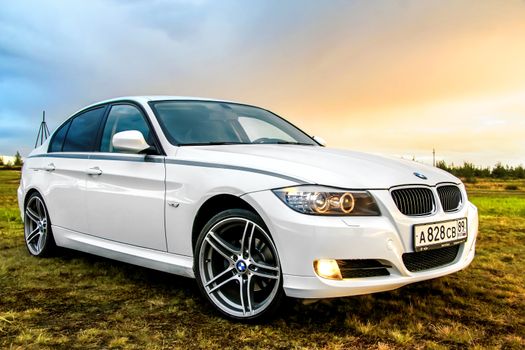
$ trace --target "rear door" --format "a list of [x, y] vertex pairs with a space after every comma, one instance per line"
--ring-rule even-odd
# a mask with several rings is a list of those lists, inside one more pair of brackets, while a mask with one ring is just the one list
[[88, 233], [101, 238], [157, 250], [166, 251], [166, 241], [164, 223], [165, 183], [165, 170], [164, 157], [158, 152], [154, 155], [122, 153], [112, 147], [112, 136], [119, 132], [131, 130], [137, 130], [141, 132], [147, 142], [158, 150], [160, 149], [147, 118], [139, 107], [133, 104], [120, 103], [111, 105], [102, 131], [97, 153], [92, 154], [88, 167], [91, 173], [87, 179], [87, 190], [86, 195], [88, 223]]
[[88, 167], [90, 153], [94, 150], [96, 140], [106, 107], [102, 106], [84, 111], [73, 117], [61, 126], [53, 136], [46, 156], [41, 164], [44, 170], [45, 182], [47, 182], [45, 197], [53, 225], [84, 233], [87, 232], [87, 224], [85, 196], [86, 182], [86, 171]]

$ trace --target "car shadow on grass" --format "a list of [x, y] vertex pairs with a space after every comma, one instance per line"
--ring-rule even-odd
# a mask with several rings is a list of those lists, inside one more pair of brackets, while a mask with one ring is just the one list
[[[301, 299], [285, 298], [279, 311], [273, 318], [273, 322], [303, 327], [308, 326], [329, 330], [331, 325], [338, 324], [334, 331], [349, 327], [349, 323], [365, 324], [370, 323], [380, 324], [388, 320], [396, 319], [396, 323], [402, 322], [412, 315], [420, 319], [428, 318], [429, 313], [435, 319], [433, 312], [451, 305], [452, 301], [448, 297], [460, 291], [448, 282], [438, 279], [407, 286], [394, 291], [358, 296], [320, 300], [312, 303], [304, 303]], [[95, 275], [115, 276], [116, 282], [121, 282], [138, 291], [149, 291], [144, 294], [149, 297], [153, 295], [160, 295], [166, 298], [185, 298], [193, 301], [194, 307], [191, 311], [204, 317], [219, 317], [218, 313], [214, 311], [201, 294], [194, 279], [137, 266], [89, 254], [61, 248], [57, 257], [65, 262], [79, 261], [88, 266], [87, 271], [94, 271]], [[450, 288], [456, 289], [455, 293]]]
[[[471, 345], [482, 336], [516, 332], [507, 325], [495, 323], [479, 313], [480, 308], [493, 302], [462, 273], [406, 286], [393, 291], [359, 296], [329, 299], [306, 305], [299, 299], [285, 298], [281, 307], [272, 319], [249, 325], [228, 321], [212, 308], [200, 293], [195, 280], [72, 250], [60, 249], [56, 256], [47, 261], [29, 257], [24, 266], [37, 270], [38, 284], [29, 284], [12, 296], [9, 308], [15, 310], [35, 309], [40, 313], [31, 319], [31, 327], [51, 329], [57, 334], [81, 334], [87, 329], [95, 329], [105, 335], [99, 343], [103, 343], [118, 333], [139, 344], [142, 340], [159, 334], [168, 343], [183, 344], [190, 340], [197, 347], [254, 347], [264, 346], [274, 348], [309, 347], [313, 344], [319, 348], [340, 344], [342, 348], [376, 346], [379, 341], [403, 347], [423, 339], [431, 348], [435, 342], [449, 346]], [[472, 311], [472, 306], [478, 304], [478, 313]], [[55, 271], [43, 273], [50, 269]]]

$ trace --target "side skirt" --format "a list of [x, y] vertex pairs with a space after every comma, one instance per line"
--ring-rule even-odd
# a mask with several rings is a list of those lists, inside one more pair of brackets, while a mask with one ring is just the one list
[[193, 258], [189, 257], [135, 246], [125, 244], [104, 239], [84, 234], [53, 225], [52, 228], [55, 241], [58, 246], [80, 251], [140, 266], [170, 273], [187, 277], [194, 278], [193, 265]]

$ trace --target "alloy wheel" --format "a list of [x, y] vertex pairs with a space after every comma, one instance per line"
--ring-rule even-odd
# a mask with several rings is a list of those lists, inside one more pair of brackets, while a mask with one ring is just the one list
[[48, 221], [46, 209], [41, 199], [37, 196], [32, 196], [27, 203], [25, 211], [25, 228], [24, 226], [26, 244], [32, 255], [40, 255], [45, 248], [48, 232]]
[[207, 231], [203, 240], [199, 254], [199, 271], [204, 291], [215, 305], [228, 315], [239, 318], [251, 318], [267, 309], [271, 304], [279, 290], [281, 277], [279, 261], [275, 246], [267, 232], [259, 225], [253, 221], [242, 217], [232, 217], [220, 221], [214, 225]]

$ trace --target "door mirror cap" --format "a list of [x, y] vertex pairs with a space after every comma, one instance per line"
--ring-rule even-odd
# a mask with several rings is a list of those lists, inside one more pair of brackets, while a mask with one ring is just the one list
[[327, 145], [325, 144], [327, 144], [325, 139], [321, 137], [317, 136], [313, 136], [312, 138], [319, 144], [324, 147]]
[[116, 133], [112, 139], [112, 144], [114, 149], [121, 151], [132, 153], [139, 153], [149, 148], [150, 146], [145, 140], [143, 135], [140, 131], [136, 130], [129, 130]]

